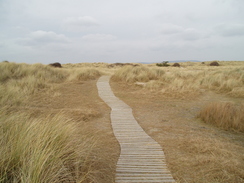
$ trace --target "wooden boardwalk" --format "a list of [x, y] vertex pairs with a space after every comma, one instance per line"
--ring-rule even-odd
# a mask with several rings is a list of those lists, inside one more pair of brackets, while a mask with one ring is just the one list
[[113, 130], [115, 135], [117, 139], [120, 144], [121, 149], [121, 153], [119, 159], [117, 163], [116, 174], [116, 178], [115, 176], [116, 183], [157, 183], [175, 182], [171, 174], [166, 165], [164, 153], [161, 147], [158, 143], [145, 133], [145, 132], [137, 122], [134, 117], [132, 113], [132, 109], [126, 104], [115, 96], [112, 91], [109, 84], [110, 76], [103, 76], [98, 80], [97, 85], [99, 95], [111, 109], [111, 121]]

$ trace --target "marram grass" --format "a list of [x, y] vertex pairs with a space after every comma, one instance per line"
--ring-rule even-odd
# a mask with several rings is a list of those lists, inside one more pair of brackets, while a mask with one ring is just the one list
[[163, 76], [165, 72], [163, 70], [156, 68], [150, 68], [142, 66], [126, 66], [115, 72], [115, 73], [112, 77], [113, 80], [118, 81], [125, 81], [130, 83], [137, 82], [147, 82], [151, 80], [156, 80]]
[[237, 131], [244, 132], [244, 105], [242, 104], [238, 105], [233, 103], [227, 102], [214, 102], [209, 104], [202, 109], [198, 115], [204, 122], [215, 125], [216, 126], [226, 130], [232, 130]]
[[7, 63], [3, 62], [0, 65], [0, 106], [2, 105], [17, 106], [29, 99], [33, 95], [39, 92], [45, 92], [53, 90], [53, 84], [60, 83], [68, 81], [75, 81], [73, 82], [79, 81], [90, 80], [95, 79], [101, 76], [102, 74], [98, 69], [90, 68], [69, 69], [65, 69], [53, 68], [52, 67], [40, 64], [35, 64], [31, 65], [25, 64]]
[[[81, 81], [95, 79], [101, 75], [101, 72], [96, 69], [90, 68], [82, 68], [76, 69], [54, 68], [40, 64], [36, 64], [30, 65], [26, 64], [6, 63], [0, 63], [0, 150], [0, 182], [7, 183], [11, 182], [16, 183], [31, 183], [50, 182], [54, 183], [67, 182], [97, 182], [97, 173], [92, 164], [107, 164], [103, 160], [98, 157], [94, 161], [96, 141], [92, 131], [87, 130], [86, 125], [82, 126], [70, 120], [65, 118], [65, 114], [59, 113], [53, 116], [48, 115], [45, 117], [37, 117], [33, 118], [28, 115], [28, 111], [19, 113], [18, 109], [27, 106], [32, 97], [51, 92], [55, 89], [56, 84], [73, 81]], [[100, 170], [101, 175], [104, 170]]]
[[28, 117], [28, 115], [11, 113], [11, 116], [7, 115], [2, 111], [0, 119], [0, 128], [1, 132], [0, 137], [0, 155], [1, 159], [0, 164], [0, 178], [1, 182], [21, 182], [25, 183], [56, 182], [79, 182], [84, 179], [89, 179], [90, 173], [88, 164], [92, 164], [92, 159], [89, 154], [92, 151], [95, 141], [85, 130], [81, 131], [75, 123], [64, 118], [62, 115], [58, 114], [56, 116], [36, 119]]
[[140, 66], [134, 67], [130, 66], [124, 67], [116, 71], [115, 72], [112, 78], [115, 81], [120, 81], [129, 83], [144, 82], [143, 86], [147, 89], [160, 91], [161, 89], [163, 95], [175, 97], [180, 96], [195, 96], [199, 95], [202, 91], [207, 90], [211, 90], [215, 92], [228, 95], [234, 97], [244, 97], [244, 68], [241, 64], [240, 66], [235, 65], [233, 66], [213, 67], [202, 65], [197, 66], [199, 67], [173, 68], [164, 68], [150, 67]]

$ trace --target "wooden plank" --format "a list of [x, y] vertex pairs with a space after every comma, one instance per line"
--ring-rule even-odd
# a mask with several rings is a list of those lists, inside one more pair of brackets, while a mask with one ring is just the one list
[[146, 134], [142, 127], [138, 124], [133, 115], [132, 110], [129, 106], [119, 99], [115, 97], [110, 87], [109, 82], [110, 76], [102, 76], [97, 83], [98, 92], [100, 97], [110, 106], [111, 110], [111, 122], [114, 133], [117, 139], [120, 144], [121, 149], [121, 153], [119, 159], [117, 163], [116, 174], [116, 178], [115, 176], [116, 183], [133, 183], [135, 182], [139, 183], [147, 182], [145, 183], [164, 182], [175, 182], [170, 172], [167, 167], [164, 154], [160, 145], [156, 141]]

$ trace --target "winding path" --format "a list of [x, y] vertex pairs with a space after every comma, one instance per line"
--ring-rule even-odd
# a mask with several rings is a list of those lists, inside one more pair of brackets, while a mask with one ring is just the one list
[[126, 104], [115, 96], [110, 87], [109, 82], [110, 76], [103, 76], [98, 80], [97, 85], [99, 95], [111, 109], [111, 121], [113, 130], [115, 135], [117, 139], [120, 144], [121, 149], [121, 153], [119, 159], [117, 163], [116, 174], [116, 183], [138, 183], [175, 182], [171, 174], [166, 165], [164, 153], [161, 147], [158, 143], [145, 133], [145, 132], [137, 122], [134, 117], [132, 113], [132, 109]]

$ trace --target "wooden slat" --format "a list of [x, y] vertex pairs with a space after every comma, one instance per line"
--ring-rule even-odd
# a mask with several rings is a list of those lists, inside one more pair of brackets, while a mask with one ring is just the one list
[[167, 167], [164, 154], [162, 148], [158, 143], [145, 133], [145, 132], [137, 122], [134, 117], [132, 113], [132, 109], [126, 104], [115, 96], [112, 91], [109, 84], [110, 76], [103, 76], [98, 80], [97, 85], [99, 95], [111, 109], [111, 121], [113, 130], [116, 137], [119, 143], [120, 143], [121, 151], [119, 159], [117, 163], [116, 174], [116, 178], [115, 176], [116, 183], [142, 183], [171, 182], [175, 182], [170, 172]]

